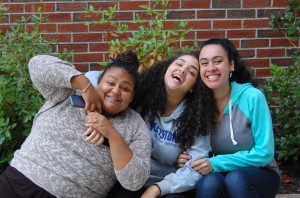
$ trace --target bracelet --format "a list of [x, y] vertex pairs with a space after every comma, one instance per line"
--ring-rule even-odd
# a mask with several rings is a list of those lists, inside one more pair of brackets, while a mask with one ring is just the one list
[[89, 82], [87, 86], [81, 91], [78, 93], [81, 95], [86, 92], [89, 87], [91, 84], [91, 82]]
[[152, 184], [156, 186], [157, 186], [158, 190], [159, 188], [159, 195], [160, 193], [159, 197], [161, 194], [161, 190], [158, 184]]

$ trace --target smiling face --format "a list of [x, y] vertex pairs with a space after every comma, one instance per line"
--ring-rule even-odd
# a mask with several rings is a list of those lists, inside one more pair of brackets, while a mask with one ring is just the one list
[[110, 115], [115, 115], [127, 108], [129, 103], [130, 103], [134, 96], [134, 83], [130, 74], [124, 70], [120, 68], [115, 67], [106, 71], [103, 76], [98, 85], [98, 91], [104, 112], [105, 112]]
[[204, 46], [200, 52], [199, 60], [200, 64], [200, 76], [204, 83], [210, 88], [215, 90], [218, 89], [222, 90], [229, 86], [229, 77], [230, 71], [233, 71], [234, 67], [234, 63], [233, 61], [229, 62], [227, 53], [221, 45], [215, 44], [212, 44]]
[[165, 74], [164, 80], [166, 85], [167, 93], [169, 93], [176, 90], [176, 94], [182, 94], [183, 97], [188, 91], [192, 90], [192, 89], [195, 84], [197, 79], [198, 79], [199, 69], [199, 63], [197, 59], [193, 56], [189, 55], [183, 55], [176, 59], [168, 68]]

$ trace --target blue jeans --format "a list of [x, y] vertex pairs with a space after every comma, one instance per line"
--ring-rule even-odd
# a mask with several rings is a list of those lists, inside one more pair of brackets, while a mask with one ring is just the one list
[[233, 171], [226, 173], [211, 173], [203, 177], [198, 181], [197, 188], [197, 198], [274, 198], [278, 191], [280, 187], [280, 176], [276, 172], [266, 168], [258, 168], [253, 167], [249, 168], [243, 168]]

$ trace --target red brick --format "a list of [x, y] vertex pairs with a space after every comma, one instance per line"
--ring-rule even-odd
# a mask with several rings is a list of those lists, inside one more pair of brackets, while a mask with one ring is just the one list
[[[242, 7], [245, 8], [253, 8], [266, 7], [270, 7], [271, 5], [271, 0], [243, 0], [243, 2]], [[274, 0], [276, 1], [278, 0]]]
[[197, 39], [207, 39], [217, 37], [225, 37], [225, 31], [207, 30], [203, 30], [205, 31], [200, 30], [202, 31], [198, 31], [197, 34]]
[[9, 9], [9, 13], [22, 13], [24, 10], [24, 4], [17, 4], [9, 3], [11, 4], [6, 4], [3, 6]]
[[74, 64], [75, 67], [78, 71], [85, 72], [89, 71], [89, 67], [88, 64]]
[[103, 58], [102, 53], [83, 53], [85, 54], [81, 53], [83, 54], [74, 54], [74, 61], [77, 62], [98, 62], [103, 61]]
[[218, 29], [222, 29], [220, 28], [224, 29], [239, 28], [241, 28], [241, 25], [242, 21], [240, 20], [217, 20], [213, 21], [213, 28]]
[[73, 42], [95, 42], [99, 41], [97, 42], [101, 41], [102, 38], [102, 34], [98, 33], [84, 33], [82, 34], [74, 34], [73, 37]]
[[240, 10], [227, 10], [227, 18], [255, 18], [256, 16], [256, 14], [254, 13], [256, 13], [254, 9], [242, 9]]
[[97, 52], [102, 51], [108, 51], [109, 47], [108, 43], [90, 43], [89, 46], [89, 51], [93, 52], [94, 51], [99, 51]]
[[257, 19], [249, 20], [245, 19], [244, 21], [243, 19], [243, 27], [246, 28], [269, 28], [270, 26], [269, 22], [271, 21], [268, 19]]
[[299, 45], [297, 43], [297, 41], [292, 42], [291, 44], [288, 39], [271, 39], [271, 47], [287, 47], [292, 46], [292, 44], [293, 42], [294, 46], [295, 46]]
[[261, 69], [256, 68], [255, 71], [256, 75], [254, 76], [259, 77], [266, 77], [271, 75], [270, 72], [270, 68], [259, 68]]
[[277, 57], [284, 56], [285, 54], [285, 50], [283, 49], [258, 49], [257, 52], [257, 57]]
[[124, 2], [120, 1], [119, 2], [119, 10], [143, 10], [143, 9], [139, 7], [142, 5], [148, 5], [149, 7], [149, 3], [146, 1], [129, 1], [131, 2], [125, 1], [127, 2], [123, 1]]
[[293, 63], [291, 58], [271, 58], [271, 63], [274, 64], [278, 65], [279, 66], [288, 66], [292, 64]]
[[253, 49], [240, 49], [238, 50], [241, 57], [242, 58], [253, 58], [255, 55], [255, 50]]
[[87, 26], [84, 24], [80, 23], [74, 24], [74, 23], [72, 24], [58, 24], [58, 31], [61, 32], [87, 32]]
[[229, 30], [227, 33], [227, 37], [230, 38], [255, 38], [256, 32], [255, 30]]
[[243, 48], [264, 47], [268, 47], [269, 45], [269, 40], [267, 39], [261, 39], [245, 40], [245, 39], [241, 41], [241, 47]]
[[53, 3], [48, 3], [42, 2], [44, 3], [26, 3], [25, 6], [25, 12], [36, 12], [39, 7], [41, 7], [42, 11], [45, 12], [51, 12], [55, 11], [55, 4]]
[[186, 27], [186, 28], [201, 29], [212, 29], [211, 22], [210, 20], [192, 20], [194, 21], [189, 21]]
[[[178, 0], [170, 0], [169, 3], [169, 7], [168, 5], [169, 10], [174, 9], [179, 9], [180, 7], [180, 1]], [[158, 5], [155, 9], [162, 9], [161, 6]], [[152, 4], [156, 1], [150, 1], [150, 4]]]
[[194, 19], [195, 17], [195, 11], [172, 11], [168, 13], [167, 18], [170, 19], [177, 19], [175, 20], [184, 19]]
[[0, 32], [3, 33], [10, 30], [12, 25], [1, 25], [0, 23]]
[[91, 13], [93, 14], [81, 13], [73, 13], [73, 18], [74, 22], [79, 21], [88, 21], [90, 22], [95, 21], [99, 21], [103, 18], [101, 14]]
[[84, 3], [57, 3], [57, 11], [83, 11], [85, 8], [86, 4]]
[[186, 1], [182, 1], [181, 4], [182, 4], [181, 7], [183, 9], [198, 8], [210, 8], [210, 1], [206, 0], [196, 0], [198, 1], [192, 0], [184, 0]]
[[49, 33], [53, 32], [57, 32], [57, 30], [56, 26], [57, 28], [56, 24], [52, 24], [46, 23], [48, 24], [40, 24], [38, 29], [40, 30], [38, 31], [43, 31]]
[[81, 52], [86, 52], [88, 48], [87, 45], [88, 44], [59, 44], [58, 46], [58, 50], [60, 51], [64, 51], [62, 50], [67, 49], [68, 51]]
[[46, 21], [49, 22], [71, 22], [72, 16], [71, 18], [71, 13], [50, 13], [52, 14], [48, 14], [46, 15], [48, 20]]
[[212, 3], [212, 7], [215, 8], [240, 8], [241, 6], [241, 1], [239, 0], [213, 0]]
[[258, 67], [256, 68], [263, 67], [269, 67], [270, 63], [269, 64], [269, 59], [256, 59], [253, 58], [249, 59], [244, 59], [246, 64], [252, 67]]
[[208, 9], [210, 10], [198, 10], [197, 13], [197, 18], [204, 19], [202, 18], [207, 18], [211, 19], [216, 18], [224, 18], [225, 16], [225, 10], [214, 10]]
[[[274, 2], [273, 0], [273, 4], [272, 7], [285, 7], [287, 4], [287, 0], [275, 0]], [[300, 2], [299, 3], [300, 5]]]
[[51, 40], [56, 40], [58, 42], [71, 42], [71, 35], [69, 34], [44, 34], [42, 35], [46, 38], [44, 39]]
[[118, 10], [117, 2], [112, 2], [114, 1], [110, 2], [106, 1], [104, 2], [88, 2], [88, 7], [91, 6], [92, 6], [96, 9], [94, 10], [100, 10], [98, 9], [103, 10], [105, 10], [109, 8], [110, 7], [112, 7], [116, 5]]

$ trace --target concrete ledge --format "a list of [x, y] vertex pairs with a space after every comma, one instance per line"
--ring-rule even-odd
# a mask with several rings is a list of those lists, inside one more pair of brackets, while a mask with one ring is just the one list
[[300, 198], [300, 194], [278, 194], [274, 197], [277, 198]]

